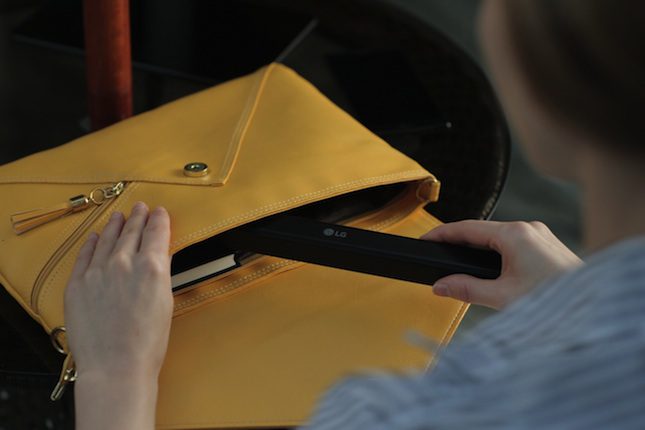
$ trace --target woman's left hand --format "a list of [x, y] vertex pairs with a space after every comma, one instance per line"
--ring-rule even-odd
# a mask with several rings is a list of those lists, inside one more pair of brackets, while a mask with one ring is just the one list
[[93, 234], [82, 247], [65, 293], [65, 320], [67, 331], [67, 340], [75, 361], [78, 374], [75, 390], [76, 412], [76, 428], [81, 429], [152, 429], [154, 424], [158, 377], [167, 348], [172, 313], [173, 299], [171, 289], [169, 248], [170, 228], [169, 216], [165, 209], [158, 208], [150, 214], [144, 203], [137, 203], [126, 223], [121, 213], [114, 214], [99, 237]]
[[155, 376], [159, 371], [166, 352], [173, 304], [170, 279], [170, 259], [168, 253], [170, 232], [168, 214], [164, 209], [158, 208], [148, 216], [147, 207], [141, 202], [134, 206], [130, 218], [125, 223], [123, 215], [115, 212], [99, 238], [92, 236], [81, 249], [66, 291], [65, 300], [65, 318], [69, 345], [75, 359], [80, 378], [86, 373], [100, 372], [121, 373], [144, 368]]

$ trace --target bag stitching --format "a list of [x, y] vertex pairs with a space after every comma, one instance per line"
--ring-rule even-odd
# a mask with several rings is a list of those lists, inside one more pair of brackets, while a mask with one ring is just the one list
[[228, 149], [218, 175], [219, 182], [223, 184], [227, 181], [236, 163], [243, 141], [250, 126], [253, 120], [268, 78], [273, 69], [273, 64], [271, 64], [265, 70], [259, 79], [256, 80], [250, 96], [248, 97], [243, 111], [238, 122], [229, 144]]
[[48, 253], [49, 257], [39, 272], [34, 281], [34, 284], [40, 276], [40, 272], [47, 266], [50, 260], [57, 251], [63, 244], [69, 236], [70, 232], [74, 230], [80, 226], [83, 221], [82, 217], [75, 223], [73, 222], [68, 224], [56, 237], [56, 240], [52, 242], [53, 245], [48, 248], [49, 252]]
[[281, 260], [271, 264], [259, 270], [246, 275], [236, 280], [215, 289], [200, 294], [192, 298], [177, 304], [174, 308], [175, 311], [180, 311], [192, 306], [200, 303], [214, 296], [229, 292], [243, 285], [245, 285], [262, 276], [280, 268], [297, 263], [297, 261], [289, 260]]
[[428, 174], [423, 170], [411, 170], [408, 171], [351, 181], [345, 183], [332, 186], [324, 189], [295, 196], [279, 202], [275, 202], [252, 210], [248, 212], [228, 218], [219, 222], [203, 228], [187, 235], [175, 241], [170, 246], [177, 247], [192, 239], [209, 233], [221, 227], [230, 225], [240, 220], [260, 214], [270, 212], [271, 210], [283, 208], [299, 201], [305, 200], [308, 198], [326, 194], [332, 191], [336, 191], [348, 188], [356, 185], [369, 184], [385, 179], [393, 179], [410, 178], [417, 174], [421, 173]]
[[[13, 177], [6, 177], [1, 180], [0, 185], [21, 183], [28, 184], [36, 184], [41, 183], [67, 185], [68, 184], [83, 184], [106, 183], [113, 182], [116, 180], [112, 177], [90, 177], [86, 176], [76, 179], [62, 180], [50, 177], [29, 177], [15, 176]], [[180, 178], [174, 179], [155, 177], [144, 177], [124, 175], [118, 179], [123, 181], [134, 182], [154, 182], [172, 184], [187, 184], [194, 185], [211, 186], [211, 183], [204, 183], [202, 179], [194, 179]], [[224, 185], [219, 183], [215, 184]]]
[[[79, 227], [82, 224], [83, 220], [82, 217], [77, 223], [71, 223], [62, 230], [58, 236], [57, 234], [56, 240], [51, 243], [55, 244], [51, 246], [48, 253], [49, 257], [39, 272], [34, 280], [31, 292], [33, 296], [33, 290], [37, 281], [38, 281], [41, 275], [40, 274], [45, 268], [49, 263], [50, 260], [61, 246], [63, 246], [65, 239], [69, 237], [70, 231], [72, 231]], [[39, 309], [39, 304], [41, 300], [43, 290], [40, 295], [36, 298], [37, 302], [36, 308]], [[31, 296], [29, 300], [30, 308], [32, 307], [32, 302], [33, 298]], [[39, 315], [41, 313], [36, 313], [34, 309], [31, 310], [35, 313]], [[75, 228], [71, 229], [73, 225]]]

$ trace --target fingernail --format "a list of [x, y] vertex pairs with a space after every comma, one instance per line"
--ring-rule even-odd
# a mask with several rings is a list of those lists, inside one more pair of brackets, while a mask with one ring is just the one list
[[442, 283], [438, 283], [433, 286], [433, 292], [435, 295], [442, 296], [447, 296], [448, 292], [448, 289], [446, 285]]
[[91, 232], [88, 236], [87, 241], [91, 241], [95, 240], [99, 237], [97, 233], [95, 232]]
[[139, 211], [147, 209], [146, 203], [139, 201], [135, 203], [135, 204], [133, 207], [133, 211]]
[[124, 215], [120, 212], [113, 212], [110, 219], [113, 221], [115, 221], [121, 219], [123, 216]]

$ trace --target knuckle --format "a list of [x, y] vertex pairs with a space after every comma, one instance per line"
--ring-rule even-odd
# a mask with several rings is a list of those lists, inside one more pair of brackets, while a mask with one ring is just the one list
[[506, 224], [506, 231], [510, 236], [518, 238], [523, 238], [528, 237], [531, 233], [533, 229], [529, 223], [522, 221], [518, 221], [514, 222]]
[[538, 221], [532, 221], [531, 224], [539, 235], [546, 238], [555, 238], [554, 234], [548, 226], [542, 222]]
[[464, 302], [470, 303], [471, 299], [469, 290], [465, 285], [461, 284], [460, 285], [456, 285], [452, 288], [453, 292], [453, 296], [454, 298]]
[[127, 224], [126, 225], [123, 230], [121, 236], [129, 236], [136, 235], [140, 229], [140, 227], [134, 223], [136, 220]]
[[148, 254], [141, 257], [139, 264], [141, 269], [145, 271], [146, 273], [154, 275], [162, 275], [169, 271], [168, 264], [156, 255]]
[[109, 260], [109, 264], [110, 268], [120, 270], [126, 270], [130, 268], [132, 264], [131, 257], [122, 252], [116, 252], [111, 256]]
[[150, 233], [154, 235], [163, 232], [164, 228], [164, 225], [158, 222], [152, 221], [147, 224], [145, 229], [147, 233]]
[[102, 279], [102, 270], [98, 267], [94, 266], [90, 266], [86, 271], [84, 275], [84, 280], [91, 285], [92, 285], [98, 282]]

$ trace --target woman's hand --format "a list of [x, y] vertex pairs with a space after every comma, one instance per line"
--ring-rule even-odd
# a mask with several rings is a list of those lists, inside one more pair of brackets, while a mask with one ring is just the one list
[[92, 235], [81, 249], [67, 288], [65, 298], [65, 318], [69, 343], [81, 379], [85, 373], [104, 372], [115, 374], [144, 369], [156, 377], [159, 371], [166, 352], [172, 309], [172, 296], [170, 278], [170, 259], [168, 253], [170, 231], [168, 215], [164, 209], [157, 209], [148, 217], [148, 210], [144, 204], [138, 203], [134, 206], [130, 218], [125, 222], [122, 214], [117, 212], [111, 218], [100, 237]]
[[463, 221], [441, 225], [420, 237], [427, 240], [467, 245], [495, 250], [502, 255], [502, 269], [500, 277], [495, 280], [485, 280], [462, 274], [451, 275], [438, 280], [433, 287], [435, 294], [490, 307], [500, 309], [531, 290], [545, 279], [581, 265], [582, 261], [553, 235], [551, 231], [542, 222], [529, 222]]
[[165, 209], [158, 208], [148, 216], [148, 208], [142, 203], [137, 203], [126, 223], [122, 214], [114, 213], [100, 236], [91, 235], [80, 251], [65, 293], [65, 318], [68, 344], [75, 360], [78, 377], [76, 384], [76, 400], [77, 428], [106, 429], [153, 428], [158, 376], [167, 348], [172, 312], [173, 299], [171, 290], [169, 246], [170, 233], [169, 218]]

